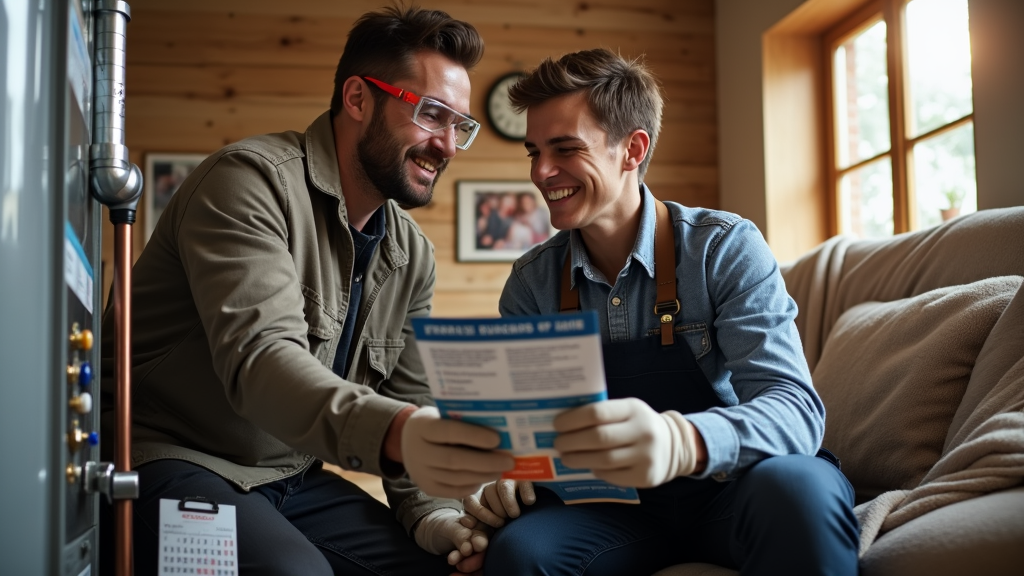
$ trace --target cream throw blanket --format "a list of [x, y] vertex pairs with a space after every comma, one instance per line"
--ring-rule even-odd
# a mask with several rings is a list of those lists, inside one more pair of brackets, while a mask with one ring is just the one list
[[[861, 524], [860, 556], [864, 555], [877, 537], [935, 509], [996, 491], [1012, 488], [1024, 483], [1024, 414], [1019, 411], [997, 414], [984, 423], [963, 443], [940, 459], [918, 487], [910, 491], [899, 490], [887, 492], [870, 501], [856, 507], [854, 511]], [[1016, 382], [1020, 389], [1024, 383], [1024, 363]]]
[[[866, 301], [888, 302], [912, 297], [937, 288], [965, 284], [996, 276], [1024, 275], [1024, 208], [1011, 208], [985, 211], [956, 219], [937, 228], [876, 241], [856, 241], [841, 237], [831, 239], [791, 265], [782, 267], [788, 290], [801, 310], [796, 322], [802, 338], [806, 358], [813, 372], [833, 325], [846, 309]], [[915, 489], [888, 492], [854, 509], [861, 523], [861, 556], [879, 535], [937, 508], [1024, 483], [1024, 291], [1019, 292], [1006, 309], [980, 353], [967, 390], [951, 426], [942, 456]]]

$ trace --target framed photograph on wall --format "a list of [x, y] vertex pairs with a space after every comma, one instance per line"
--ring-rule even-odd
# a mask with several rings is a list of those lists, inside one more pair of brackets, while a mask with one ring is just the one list
[[547, 240], [558, 231], [551, 227], [547, 207], [540, 193], [531, 181], [458, 181], [457, 186], [457, 260], [461, 262], [512, 262], [533, 246]]
[[173, 195], [184, 180], [207, 156], [206, 154], [186, 154], [148, 153], [145, 158], [143, 208], [147, 242], [150, 237], [161, 214]]

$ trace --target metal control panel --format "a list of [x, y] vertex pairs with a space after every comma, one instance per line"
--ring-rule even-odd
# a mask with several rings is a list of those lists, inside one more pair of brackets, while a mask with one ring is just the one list
[[99, 459], [98, 394], [94, 393], [99, 366], [99, 319], [101, 312], [101, 206], [90, 196], [89, 169], [93, 96], [92, 0], [0, 0], [0, 172], [0, 462], [0, 574], [86, 576], [101, 573], [97, 566], [99, 495], [88, 487], [89, 473]]

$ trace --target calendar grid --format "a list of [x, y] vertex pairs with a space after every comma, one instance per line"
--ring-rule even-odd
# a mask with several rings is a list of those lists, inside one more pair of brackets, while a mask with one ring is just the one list
[[174, 500], [161, 500], [161, 519], [158, 575], [238, 576], [237, 544], [234, 506], [225, 505], [202, 511], [191, 510]]

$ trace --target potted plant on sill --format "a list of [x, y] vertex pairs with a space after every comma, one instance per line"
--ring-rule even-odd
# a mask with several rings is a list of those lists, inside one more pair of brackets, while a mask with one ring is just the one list
[[953, 187], [945, 190], [943, 194], [946, 199], [948, 204], [948, 208], [940, 210], [941, 218], [943, 222], [947, 221], [959, 215], [962, 202], [964, 198], [964, 193], [960, 188]]

